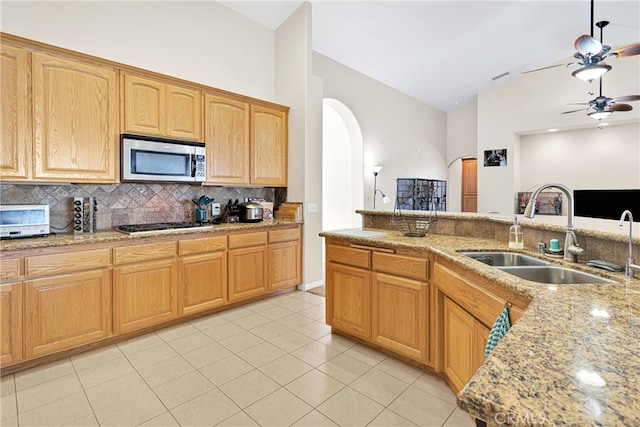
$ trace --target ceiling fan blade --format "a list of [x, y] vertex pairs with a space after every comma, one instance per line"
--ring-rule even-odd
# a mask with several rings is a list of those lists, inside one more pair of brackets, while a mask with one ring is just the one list
[[523, 74], [530, 73], [539, 71], [547, 69], [554, 68], [562, 66], [568, 66], [565, 64], [555, 64], [557, 65], [553, 65], [536, 69], [525, 71], [520, 74]]
[[585, 108], [579, 108], [581, 109], [572, 110], [563, 112], [560, 114], [565, 114], [577, 112], [582, 111], [588, 110]]
[[640, 55], [640, 43], [636, 43], [631, 45], [625, 46], [615, 50], [615, 51], [611, 52], [615, 54], [619, 57], [626, 57], [631, 56]]
[[629, 102], [636, 101], [640, 100], [640, 95], [627, 95], [629, 96], [624, 96], [618, 97], [613, 99], [614, 102]]
[[615, 112], [630, 111], [633, 109], [631, 105], [627, 104], [620, 103], [616, 103], [611, 105], [610, 105], [604, 110]]
[[565, 104], [568, 105], [589, 105], [589, 103], [567, 103], [569, 104]]
[[602, 44], [595, 38], [591, 36], [587, 35], [581, 35], [575, 40], [574, 45], [575, 49], [584, 55], [595, 55], [599, 53], [602, 49]]

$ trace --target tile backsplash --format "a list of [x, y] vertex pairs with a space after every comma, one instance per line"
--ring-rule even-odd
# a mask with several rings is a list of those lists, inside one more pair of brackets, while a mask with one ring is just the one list
[[97, 230], [103, 230], [125, 224], [132, 224], [183, 221], [193, 221], [195, 204], [191, 200], [204, 195], [220, 203], [223, 209], [230, 199], [244, 201], [244, 197], [261, 197], [268, 201], [273, 201], [276, 206], [286, 200], [286, 189], [276, 188], [205, 187], [198, 185], [163, 183], [83, 184], [47, 185], [33, 185], [0, 183], [0, 205], [17, 204], [48, 204], [50, 208], [50, 217], [51, 231], [57, 233], [72, 232], [72, 205], [74, 197], [94, 197], [97, 201]]

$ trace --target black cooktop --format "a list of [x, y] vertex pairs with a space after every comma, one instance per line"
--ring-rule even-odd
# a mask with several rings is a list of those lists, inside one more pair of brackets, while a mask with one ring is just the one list
[[213, 227], [209, 224], [205, 223], [177, 222], [166, 222], [164, 223], [136, 224], [128, 225], [121, 225], [115, 228], [118, 231], [130, 234], [139, 233], [157, 232], [168, 231], [173, 231], [185, 229], [209, 229]]

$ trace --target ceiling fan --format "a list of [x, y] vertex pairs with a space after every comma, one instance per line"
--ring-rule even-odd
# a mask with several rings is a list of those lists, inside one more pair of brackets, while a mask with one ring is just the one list
[[[603, 61], [607, 58], [626, 57], [640, 55], [640, 43], [637, 43], [622, 47], [612, 52], [611, 47], [602, 43], [602, 38], [603, 28], [609, 24], [609, 21], [600, 21], [594, 24], [594, 0], [591, 0], [591, 35], [580, 35], [574, 42], [574, 47], [577, 51], [573, 56], [580, 61], [566, 64], [567, 67], [577, 65], [582, 66], [578, 70], [574, 71], [572, 75], [586, 81], [591, 81], [599, 77], [612, 68]], [[557, 64], [523, 72], [524, 74], [561, 66], [565, 64]], [[594, 29], [594, 25], [601, 29], [600, 42], [593, 35]]]
[[600, 80], [600, 95], [586, 103], [573, 103], [567, 105], [587, 105], [587, 107], [563, 112], [562, 114], [566, 114], [581, 111], [588, 111], [589, 116], [595, 119], [600, 120], [615, 112], [631, 111], [633, 107], [625, 102], [640, 101], [640, 95], [632, 95], [622, 96], [615, 98], [609, 98], [602, 95], [602, 77]]

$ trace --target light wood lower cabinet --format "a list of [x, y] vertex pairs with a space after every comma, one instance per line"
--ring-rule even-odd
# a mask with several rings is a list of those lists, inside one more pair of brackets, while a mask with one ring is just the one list
[[270, 230], [268, 237], [269, 242], [268, 255], [268, 286], [269, 290], [300, 284], [302, 280], [302, 249], [301, 230], [299, 226], [277, 230]]
[[230, 250], [228, 254], [229, 258], [229, 281], [228, 285], [229, 297], [229, 301], [236, 301], [261, 295], [267, 292], [266, 250], [267, 252], [266, 244], [261, 246]]
[[23, 283], [17, 283], [0, 285], [0, 366], [14, 363], [22, 359], [23, 355], [23, 331], [22, 306], [23, 302], [22, 293], [22, 289]]
[[512, 304], [510, 311], [511, 322], [515, 323], [522, 314], [530, 300], [503, 288], [495, 287], [489, 280], [479, 276], [471, 271], [443, 261], [435, 263], [433, 277], [435, 300], [434, 322], [438, 337], [434, 342], [437, 352], [435, 369], [444, 373], [451, 388], [457, 393], [468, 382], [476, 371], [484, 363], [484, 352], [490, 329], [488, 325], [492, 325], [503, 310], [507, 301]]
[[333, 263], [329, 263], [326, 281], [327, 307], [326, 322], [333, 327], [353, 335], [367, 340], [371, 340], [371, 273], [364, 269]]
[[177, 318], [177, 284], [178, 280], [176, 260], [162, 260], [114, 268], [113, 272], [114, 282], [114, 333], [123, 333], [162, 323]]
[[444, 302], [444, 346], [443, 350], [444, 360], [444, 371], [452, 385], [458, 392], [467, 383], [484, 361], [484, 350], [489, 333], [489, 329], [450, 299], [445, 297]]
[[227, 302], [227, 259], [225, 251], [207, 254], [193, 255], [179, 260], [179, 288], [178, 315], [189, 315], [221, 306]]
[[427, 340], [428, 314], [427, 300], [428, 296], [428, 283], [381, 273], [373, 273], [372, 322], [372, 341], [381, 346], [387, 348], [412, 359], [426, 363], [428, 358], [428, 344]]
[[44, 355], [102, 339], [111, 335], [111, 269], [98, 270], [24, 281], [24, 343], [25, 357]]

